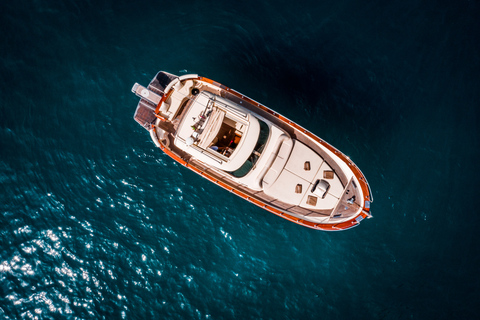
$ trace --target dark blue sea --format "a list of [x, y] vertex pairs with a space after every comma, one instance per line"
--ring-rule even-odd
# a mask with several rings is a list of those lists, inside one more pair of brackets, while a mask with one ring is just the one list
[[[480, 295], [479, 173], [480, 79], [480, 5], [479, 1], [278, 1], [76, 1], [17, 0], [0, 3], [0, 319], [478, 319]], [[138, 100], [129, 90], [135, 82], [146, 85], [160, 69], [176, 74], [197, 73], [235, 89], [299, 123], [349, 155], [368, 178], [375, 200], [372, 204], [373, 219], [363, 221], [356, 229], [333, 233], [316, 231], [291, 223], [242, 200], [179, 165], [154, 146], [147, 132], [132, 119]]]

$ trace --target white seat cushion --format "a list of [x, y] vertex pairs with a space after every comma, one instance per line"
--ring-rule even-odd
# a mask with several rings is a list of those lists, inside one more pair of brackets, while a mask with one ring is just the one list
[[268, 170], [263, 179], [262, 183], [264, 189], [269, 188], [276, 180], [279, 176], [281, 172], [284, 168], [292, 149], [292, 140], [284, 140], [274, 161], [271, 166]]
[[[291, 172], [310, 182], [313, 182], [314, 178], [323, 162], [323, 160], [318, 154], [308, 147], [295, 139], [293, 149], [286, 165], [285, 168]], [[305, 163], [306, 161], [310, 162], [310, 170], [305, 170]]]

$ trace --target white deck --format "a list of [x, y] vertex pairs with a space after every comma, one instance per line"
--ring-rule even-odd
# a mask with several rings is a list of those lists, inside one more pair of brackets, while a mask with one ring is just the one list
[[[342, 184], [338, 177], [333, 173], [332, 177], [325, 178], [325, 172], [333, 172], [331, 168], [319, 155], [299, 141], [294, 140], [294, 146], [288, 156], [288, 160], [285, 162], [285, 155], [282, 157], [278, 156], [270, 169], [264, 177], [264, 192], [268, 195], [275, 198], [280, 199], [284, 202], [310, 209], [331, 209], [335, 207], [344, 191]], [[318, 179], [327, 181], [330, 187], [322, 199], [323, 192], [311, 192], [314, 185]], [[309, 162], [310, 166], [306, 166], [304, 162]]]

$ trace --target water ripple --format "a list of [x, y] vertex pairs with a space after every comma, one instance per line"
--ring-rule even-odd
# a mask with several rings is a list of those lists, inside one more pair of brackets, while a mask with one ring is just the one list
[[[421, 2], [370, 3], [318, 2], [307, 3], [247, 1], [207, 6], [202, 2], [169, 4], [116, 1], [26, 1], [1, 3], [0, 113], [0, 319], [177, 319], [418, 318], [475, 318], [478, 288], [475, 220], [467, 225], [457, 214], [476, 212], [474, 190], [478, 143], [478, 29], [478, 6], [473, 2], [443, 3], [433, 8]], [[349, 153], [367, 174], [376, 194], [375, 218], [348, 232], [325, 234], [300, 227], [253, 206], [177, 164], [155, 147], [147, 133], [131, 119], [137, 99], [128, 92], [135, 81], [148, 81], [159, 68], [174, 72], [203, 74], [235, 88], [272, 107]]]

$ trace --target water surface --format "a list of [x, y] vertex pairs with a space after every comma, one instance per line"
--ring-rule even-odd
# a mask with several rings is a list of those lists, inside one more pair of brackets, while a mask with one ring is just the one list
[[[479, 4], [473, 1], [443, 1], [434, 5], [412, 0], [387, 3], [381, 1], [291, 2], [246, 1], [213, 5], [202, 1], [155, 3], [144, 1], [23, 1], [1, 3], [0, 106], [0, 317], [7, 319], [115, 318], [138, 319], [427, 319], [474, 319], [480, 283], [477, 271], [479, 263], [478, 214], [476, 199], [480, 87]], [[350, 156], [369, 179], [375, 200], [372, 206], [373, 217], [350, 231], [335, 233], [314, 231], [283, 220], [240, 199], [186, 170], [155, 148], [147, 133], [132, 118], [138, 100], [129, 90], [135, 81], [146, 85], [159, 69], [178, 74], [197, 73], [232, 87], [304, 126]]]

